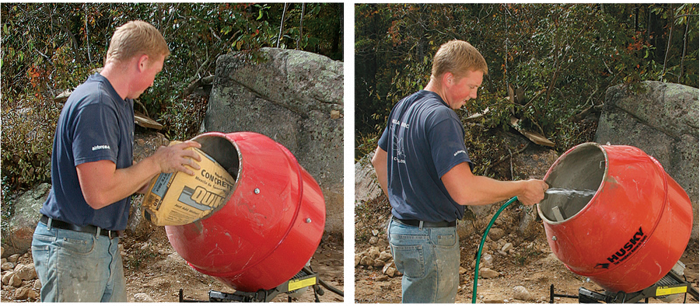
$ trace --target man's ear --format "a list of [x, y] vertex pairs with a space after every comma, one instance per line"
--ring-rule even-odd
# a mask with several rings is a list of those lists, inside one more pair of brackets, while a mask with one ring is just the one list
[[139, 72], [143, 72], [149, 64], [149, 56], [145, 54], [144, 54], [140, 56], [137, 61], [137, 69]]
[[442, 77], [442, 83], [446, 86], [452, 86], [454, 81], [454, 75], [450, 72], [445, 72]]

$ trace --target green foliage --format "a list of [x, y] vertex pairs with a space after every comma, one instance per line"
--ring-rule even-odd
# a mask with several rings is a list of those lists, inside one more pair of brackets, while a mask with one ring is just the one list
[[284, 8], [284, 4], [207, 3], [1, 3], [0, 8], [2, 19], [1, 52], [2, 124], [2, 174], [13, 189], [30, 187], [37, 183], [49, 181], [49, 160], [54, 132], [61, 105], [52, 101], [59, 92], [79, 86], [97, 68], [101, 68], [112, 35], [116, 28], [129, 21], [139, 19], [149, 22], [161, 31], [169, 45], [171, 52], [153, 86], [138, 99], [136, 110], [147, 114], [164, 125], [166, 136], [180, 140], [190, 138], [198, 131], [207, 101], [183, 96], [184, 89], [193, 82], [214, 74], [217, 56], [234, 51], [244, 51], [276, 46], [282, 24], [283, 30], [279, 47], [294, 48], [326, 55], [337, 60], [342, 60], [342, 3], [324, 4], [306, 4], [302, 16], [302, 4], [291, 4], [286, 9], [284, 23], [280, 24]]
[[[469, 41], [483, 54], [489, 65], [489, 72], [479, 92], [479, 99], [468, 102], [463, 117], [489, 109], [473, 138], [479, 141], [493, 141], [476, 134], [491, 135], [490, 129], [510, 129], [510, 116], [519, 117], [521, 127], [538, 132], [556, 142], [558, 151], [564, 150], [575, 144], [592, 139], [590, 123], [572, 119], [588, 107], [603, 104], [607, 87], [621, 84], [634, 85], [643, 80], [668, 81], [698, 87], [698, 4], [372, 4], [356, 5], [355, 43], [356, 57], [355, 78], [356, 115], [355, 119], [357, 147], [366, 146], [361, 141], [375, 139], [383, 129], [389, 113], [395, 102], [428, 84], [432, 57], [442, 43], [454, 38]], [[522, 92], [516, 101], [507, 99], [509, 87]], [[479, 155], [476, 143], [469, 142], [472, 154]], [[490, 143], [484, 149], [497, 147], [497, 143]], [[360, 158], [364, 152], [357, 150], [355, 158]]]

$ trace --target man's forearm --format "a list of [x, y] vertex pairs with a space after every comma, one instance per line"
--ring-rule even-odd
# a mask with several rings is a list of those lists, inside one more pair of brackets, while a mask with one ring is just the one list
[[81, 164], [76, 167], [83, 195], [90, 206], [95, 209], [99, 209], [121, 200], [135, 193], [150, 181], [152, 177], [159, 173], [160, 170], [152, 158], [147, 158], [130, 167], [121, 169], [116, 169], [116, 165], [111, 161], [105, 160]]

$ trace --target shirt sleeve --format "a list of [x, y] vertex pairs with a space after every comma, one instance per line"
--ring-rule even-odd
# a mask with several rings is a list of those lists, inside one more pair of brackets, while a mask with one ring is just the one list
[[378, 142], [378, 145], [382, 150], [387, 151], [389, 129], [389, 124], [387, 124], [387, 126], [384, 130]]
[[85, 163], [103, 160], [110, 160], [116, 164], [118, 154], [119, 136], [117, 115], [115, 110], [104, 104], [100, 103], [90, 103], [79, 109], [73, 125], [73, 137], [72, 148], [75, 166]]
[[464, 141], [464, 131], [459, 121], [455, 118], [449, 117], [445, 118], [430, 127], [429, 134], [429, 139], [433, 161], [437, 171], [438, 177], [442, 177], [447, 172], [460, 163], [467, 162], [473, 171], [473, 165], [469, 157]]

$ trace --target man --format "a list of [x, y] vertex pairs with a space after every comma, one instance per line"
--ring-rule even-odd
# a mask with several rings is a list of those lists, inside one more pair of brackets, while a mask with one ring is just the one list
[[388, 233], [392, 253], [398, 270], [403, 273], [402, 284], [402, 302], [408, 303], [425, 302], [454, 302], [459, 282], [459, 239], [455, 230], [456, 220], [462, 218], [465, 205], [486, 205], [517, 196], [520, 202], [526, 205], [533, 205], [543, 199], [547, 184], [540, 180], [505, 182], [471, 174], [472, 166], [464, 142], [464, 130], [459, 119], [453, 110], [461, 107], [470, 99], [475, 99], [484, 76], [488, 71], [484, 58], [473, 46], [463, 41], [453, 40], [441, 46], [434, 57], [431, 78], [425, 89], [417, 92], [401, 100], [392, 110], [372, 162], [381, 186], [392, 206], [392, 219], [389, 224]]
[[162, 172], [184, 171], [192, 176], [193, 171], [183, 166], [199, 167], [193, 160], [200, 160], [197, 154], [185, 148], [201, 146], [197, 143], [189, 141], [173, 146], [159, 148], [155, 154], [134, 165], [132, 151], [134, 127], [133, 101], [152, 85], [156, 74], [162, 70], [164, 61], [170, 52], [162, 35], [154, 26], [142, 21], [131, 21], [118, 28], [111, 39], [103, 70], [75, 89], [63, 108], [58, 121], [53, 146], [51, 169], [52, 189], [41, 210], [42, 216], [33, 236], [32, 249], [36, 271], [41, 282], [41, 301], [70, 302], [126, 302], [125, 281], [119, 247], [119, 233], [126, 228], [131, 195], [146, 188], [151, 178]]

